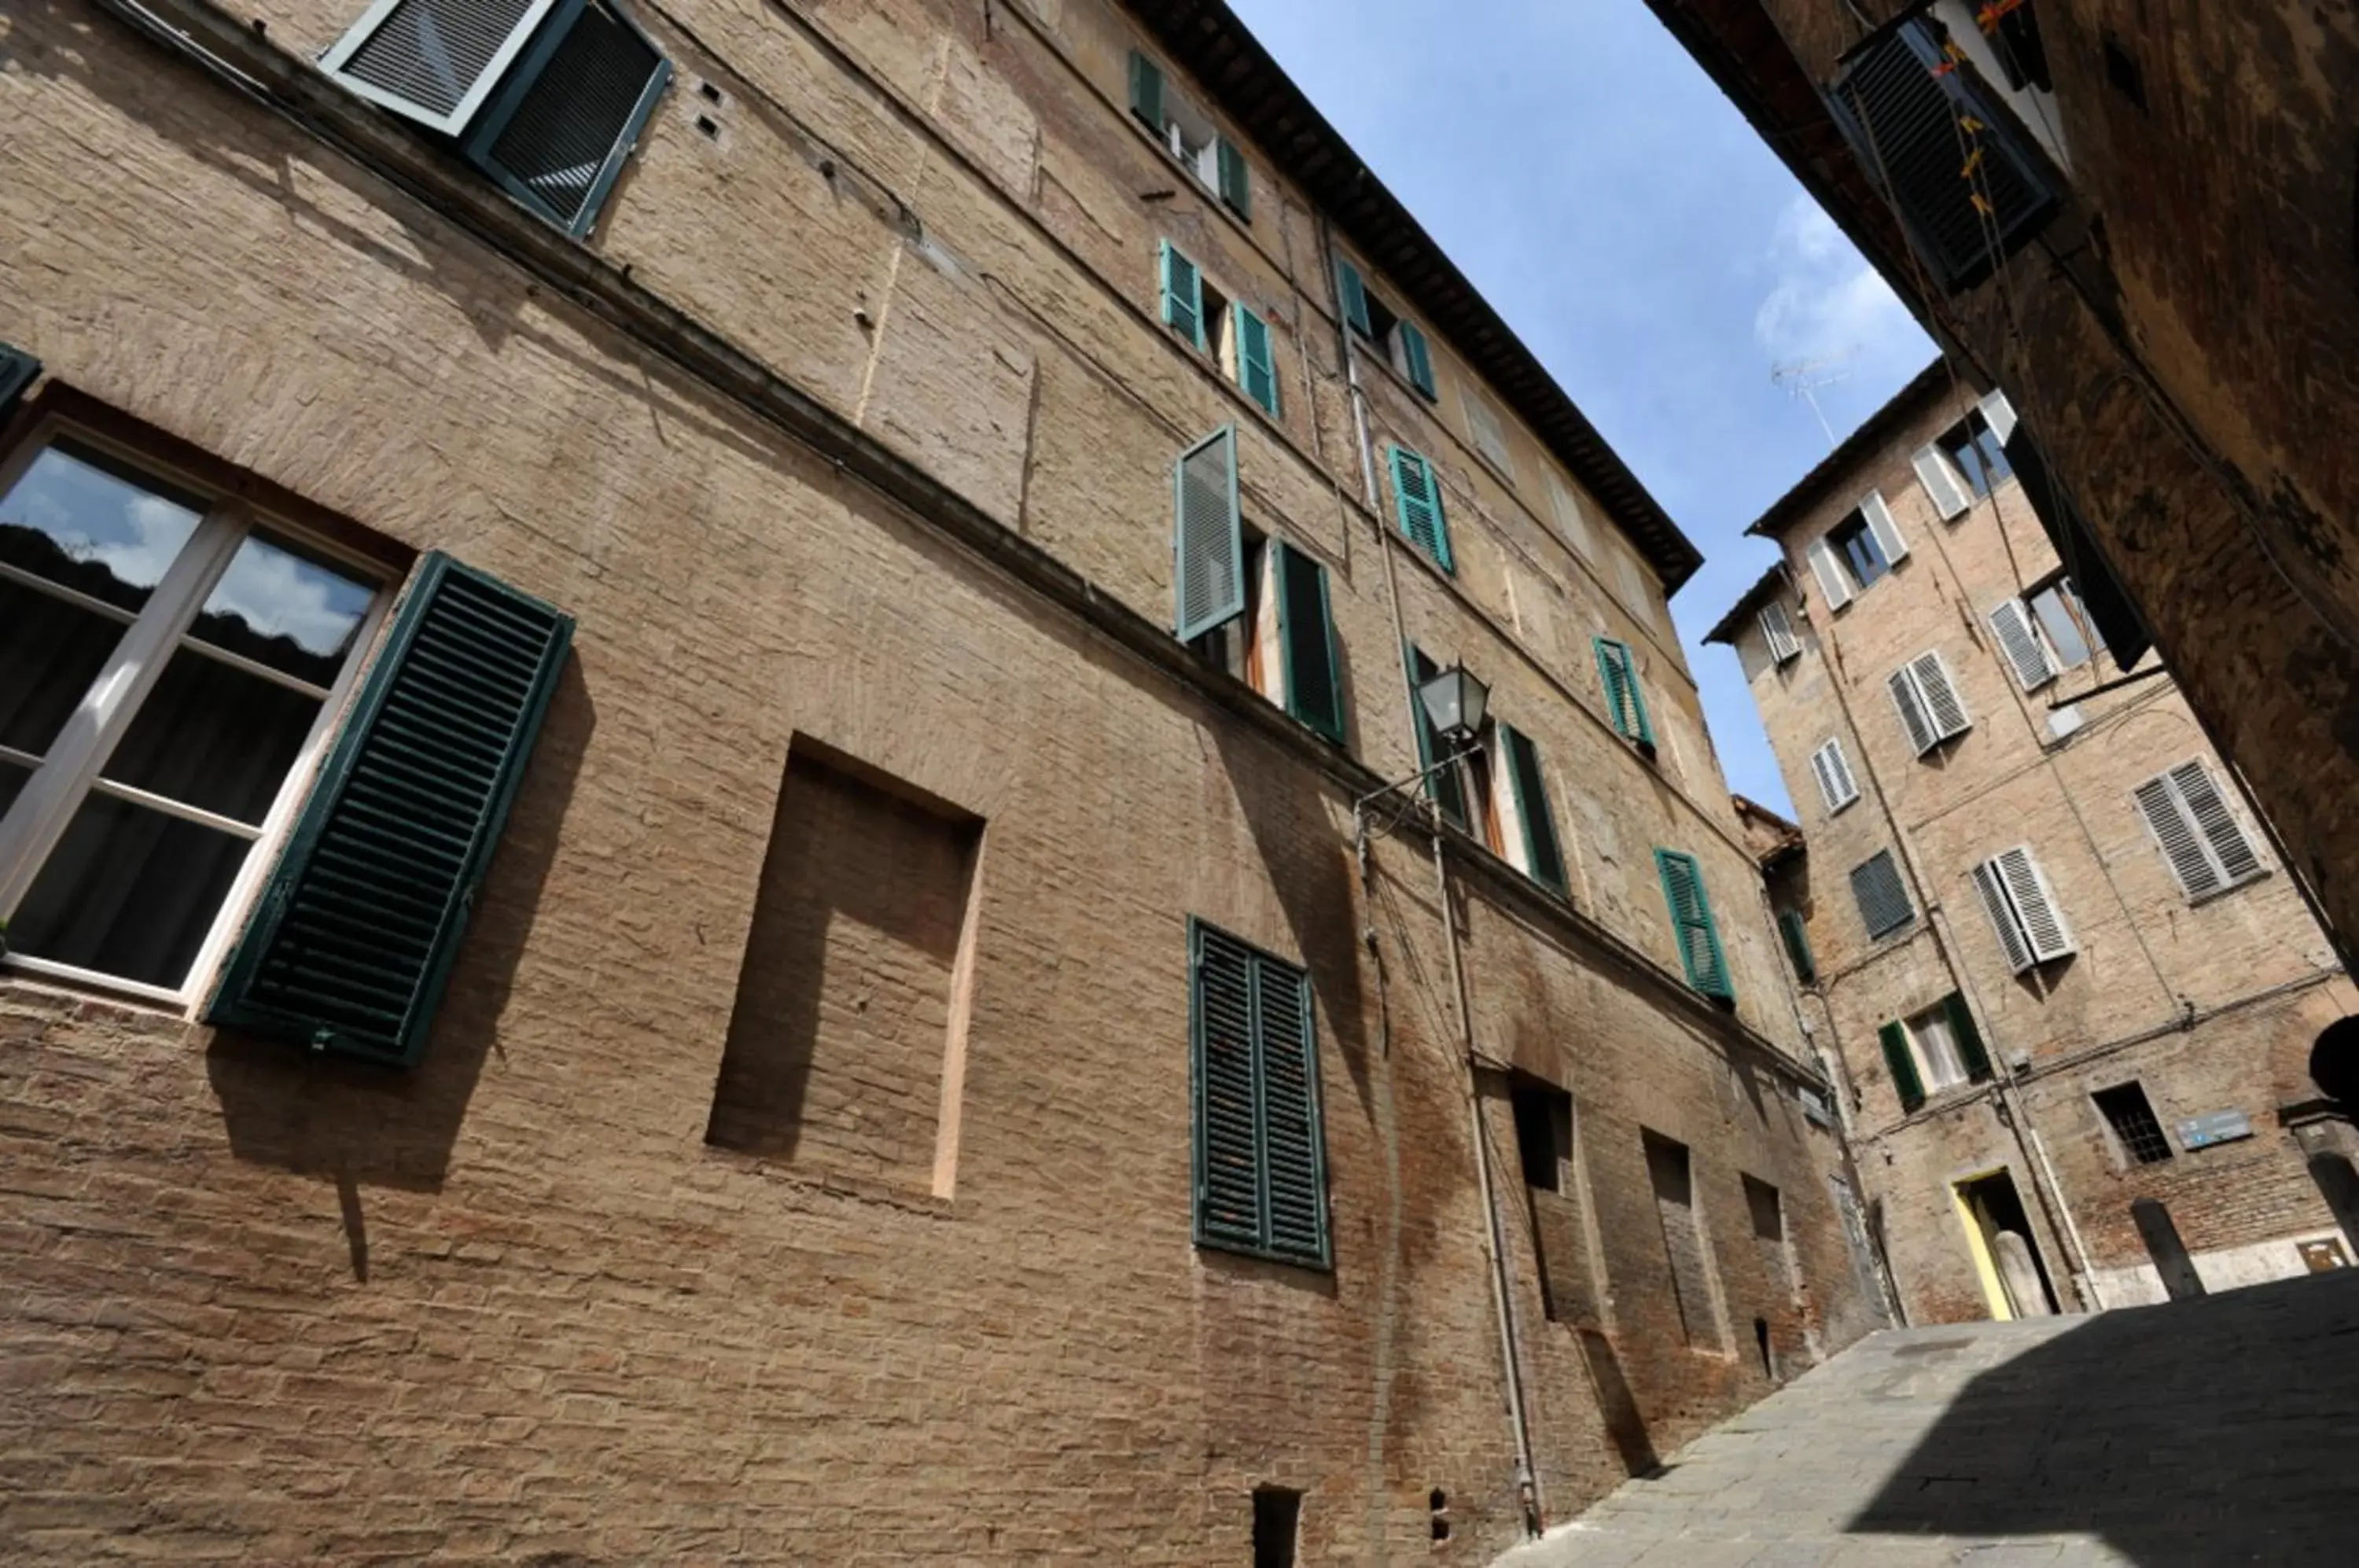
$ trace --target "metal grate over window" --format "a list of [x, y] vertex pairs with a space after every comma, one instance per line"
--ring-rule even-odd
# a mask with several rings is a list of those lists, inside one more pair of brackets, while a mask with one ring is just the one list
[[2096, 1092], [2093, 1097], [2129, 1160], [2138, 1164], [2160, 1163], [2173, 1158], [2170, 1145], [2140, 1084], [2134, 1082]]

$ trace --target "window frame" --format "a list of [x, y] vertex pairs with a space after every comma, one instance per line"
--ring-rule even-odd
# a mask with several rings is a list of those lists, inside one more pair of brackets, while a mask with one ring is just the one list
[[349, 74], [343, 68], [379, 32], [397, 9], [413, 0], [375, 0], [320, 58], [319, 68], [346, 92], [427, 127], [454, 137], [461, 136], [490, 100], [503, 90], [503, 82], [562, 0], [531, 0], [467, 92], [447, 114], [422, 114], [415, 102]]
[[[1869, 942], [1874, 944], [1915, 927], [1919, 912], [1915, 907], [1897, 857], [1890, 848], [1882, 848], [1852, 868], [1848, 878], [1853, 896]], [[1862, 877], [1877, 877], [1875, 868], [1880, 861], [1885, 865], [1890, 892], [1897, 897], [1897, 914], [1880, 928], [1870, 919], [1868, 891], [1862, 887]]]
[[[2118, 1166], [2125, 1171], [2169, 1163], [2182, 1151], [2173, 1144], [2169, 1125], [2162, 1119], [2141, 1079], [2134, 1078], [2089, 1091], [2089, 1098], [2113, 1146]], [[2125, 1091], [2136, 1095], [2137, 1106], [2153, 1127], [2160, 1152], [2149, 1154], [2123, 1127], [2107, 1103], [2107, 1096], [2122, 1096]]]
[[[92, 692], [106, 692], [104, 714], [82, 737], [72, 735], [75, 715], [38, 761], [12, 750], [6, 759], [31, 771], [0, 823], [0, 931], [17, 909], [89, 798], [97, 793], [245, 840], [249, 846], [179, 985], [168, 987], [6, 950], [0, 942], [0, 975], [16, 973], [158, 1003], [194, 1017], [277, 859], [366, 670], [379, 650], [388, 617], [411, 572], [362, 552], [277, 509], [245, 499], [140, 441], [60, 413], [49, 413], [25, 430], [0, 458], [0, 497], [10, 494], [42, 453], [63, 440], [136, 473], [150, 485], [205, 503], [198, 526], [178, 549], [143, 609], [126, 620], [122, 609], [69, 593], [59, 595], [122, 626], [123, 633], [84, 692], [83, 711]], [[320, 700], [321, 707], [259, 824], [244, 822], [101, 778], [115, 748], [144, 709], [172, 657], [185, 647], [269, 683]], [[324, 689], [200, 640], [190, 630], [246, 539], [259, 530], [284, 538], [376, 584], [335, 679]], [[35, 578], [29, 591], [48, 593], [59, 586]], [[0, 567], [0, 572], [23, 584], [32, 575]]]

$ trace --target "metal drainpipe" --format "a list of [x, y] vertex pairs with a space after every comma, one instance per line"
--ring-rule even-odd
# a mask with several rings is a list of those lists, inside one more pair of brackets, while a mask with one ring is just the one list
[[[1471, 1131], [1486, 1230], [1486, 1247], [1516, 1460], [1516, 1486], [1527, 1536], [1538, 1535], [1542, 1504], [1522, 1399], [1521, 1377], [1502, 1236], [1482, 1116], [1472, 1018], [1451, 898], [1440, 815], [1429, 794], [1434, 873], [1465, 1067]], [[1366, 507], [1372, 518], [1389, 612], [1398, 648], [1407, 714], [1414, 734], [1422, 718], [1407, 658], [1408, 642], [1391, 548], [1384, 534], [1375, 475], [1372, 434], [1356, 350], [1335, 291], [1335, 260], [1330, 220], [1322, 212], [1318, 220], [1321, 246], [1353, 416]]]

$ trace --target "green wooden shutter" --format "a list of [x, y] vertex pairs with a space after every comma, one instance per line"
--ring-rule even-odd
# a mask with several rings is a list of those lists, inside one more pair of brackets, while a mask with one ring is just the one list
[[1131, 112], [1160, 139], [1165, 134], [1166, 125], [1163, 109], [1163, 73], [1156, 63], [1142, 52], [1134, 49], [1129, 56], [1128, 78]]
[[1195, 1133], [1195, 1231], [1197, 1242], [1252, 1247], [1261, 1240], [1260, 1160], [1250, 951], [1212, 928], [1191, 920], [1192, 1029]]
[[1340, 744], [1345, 740], [1345, 720], [1326, 572], [1323, 565], [1292, 546], [1279, 540], [1275, 544], [1279, 639], [1288, 713], [1313, 730]]
[[1691, 855], [1658, 847], [1655, 856], [1688, 981], [1699, 992], [1723, 1000], [1734, 1000], [1734, 992], [1700, 867]]
[[1399, 530], [1447, 572], [1454, 572], [1441, 492], [1429, 462], [1420, 455], [1397, 446], [1390, 448], [1390, 463]]
[[1814, 958], [1808, 942], [1806, 924], [1799, 912], [1786, 909], [1777, 913], [1777, 923], [1788, 955], [1799, 982], [1806, 985], [1814, 984], [1817, 978]]
[[1527, 870], [1532, 878], [1562, 895], [1568, 892], [1565, 868], [1536, 747], [1527, 735], [1503, 723], [1497, 726], [1508, 764], [1508, 774], [1523, 828]]
[[570, 647], [571, 618], [438, 552], [427, 556], [310, 798], [209, 1007], [209, 1022], [390, 1064], [412, 1066], [421, 1054], [470, 914]]
[[1340, 305], [1346, 325], [1364, 337], [1374, 337], [1374, 328], [1364, 278], [1356, 267], [1349, 261], [1339, 258], [1336, 264], [1336, 276]]
[[1251, 181], [1249, 167], [1240, 149], [1223, 136], [1217, 143], [1217, 169], [1218, 190], [1221, 200], [1242, 219], [1251, 222]]
[[1181, 641], [1190, 641], [1242, 615], [1245, 607], [1245, 552], [1240, 506], [1234, 427], [1225, 426], [1182, 453], [1175, 465], [1175, 633]]
[[0, 343], [0, 419], [5, 419], [13, 413], [24, 394], [41, 373], [42, 363], [29, 353], [5, 343]]
[[1993, 1065], [1972, 1015], [1962, 995], [1953, 992], [1946, 999], [1945, 1006], [1953, 1038], [1970, 1081], [1976, 1082], [1988, 1081], [1994, 1074]]
[[518, 200], [571, 234], [587, 234], [671, 75], [669, 61], [628, 18], [603, 0], [562, 0], [466, 143], [467, 156]]
[[[1440, 736], [1434, 731], [1421, 702], [1412, 692], [1416, 713], [1416, 733], [1421, 770], [1432, 770], [1426, 774], [1428, 792], [1444, 816], [1463, 830], [1470, 825], [1459, 768], [1454, 766], [1434, 769], [1441, 755]], [[1406, 652], [1413, 689], [1419, 689], [1439, 673], [1439, 667], [1412, 646]]]
[[1312, 992], [1305, 971], [1266, 955], [1257, 955], [1255, 970], [1257, 1073], [1261, 1089], [1265, 1181], [1266, 1248], [1275, 1256], [1323, 1268], [1330, 1261], [1323, 1165], [1323, 1137], [1317, 1088], [1317, 1059]]
[[1331, 1264], [1312, 1000], [1307, 973], [1191, 919], [1191, 1086], [1194, 1103], [1194, 1236], [1197, 1243], [1323, 1268]]
[[1904, 1025], [1897, 1020], [1885, 1023], [1879, 1030], [1879, 1037], [1887, 1067], [1904, 1113], [1912, 1112], [1924, 1104], [1925, 1094]]
[[1599, 637], [1593, 640], [1600, 669], [1602, 683], [1611, 719], [1618, 733], [1644, 746], [1653, 746], [1655, 740], [1633, 653], [1625, 644], [1614, 639]]
[[1433, 373], [1428, 342], [1421, 331], [1412, 323], [1403, 321], [1397, 327], [1410, 383], [1430, 400], [1438, 400], [1438, 393]]
[[1166, 240], [1161, 245], [1159, 267], [1163, 321], [1201, 351], [1209, 352], [1202, 304], [1201, 273], [1192, 262]]
[[1233, 308], [1237, 332], [1237, 373], [1240, 386], [1254, 401], [1273, 416], [1279, 414], [1278, 381], [1275, 372], [1269, 330], [1264, 319], [1246, 306], [1236, 304]]

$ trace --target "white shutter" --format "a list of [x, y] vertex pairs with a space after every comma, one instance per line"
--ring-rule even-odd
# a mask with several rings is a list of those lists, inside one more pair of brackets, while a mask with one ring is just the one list
[[2147, 780], [2134, 790], [2134, 798], [2183, 891], [2190, 898], [2199, 898], [2219, 890], [2223, 882], [2202, 842], [2198, 829], [2184, 809], [2169, 775]]
[[2144, 789], [2167, 782], [2176, 798], [2188, 828], [2208, 853], [2208, 866], [2218, 874], [2218, 886], [2232, 886], [2261, 874], [2266, 867], [2201, 760], [2186, 762], [2140, 789], [2140, 804], [2144, 806]]
[[1759, 625], [1774, 662], [1780, 664], [1799, 656], [1801, 650], [1800, 645], [1793, 631], [1789, 618], [1783, 604], [1773, 602], [1764, 606], [1757, 616]]
[[1995, 861], [1978, 864], [1972, 869], [1974, 885], [2012, 973], [2019, 974], [2030, 967], [2034, 960], [2002, 883]]
[[2035, 962], [2044, 962], [2073, 952], [2071, 937], [2041, 871], [2025, 845], [2004, 852], [1993, 863], [2005, 884], [2006, 894], [2013, 903]]
[[2058, 673], [2027, 609], [2019, 599], [2007, 599], [1994, 609], [1989, 617], [2001, 648], [2023, 691], [2031, 691], [2055, 679]]
[[1835, 556], [1827, 539], [1822, 537], [1810, 542], [1807, 550], [1809, 560], [1831, 610], [1839, 609], [1849, 603], [1854, 595], [1844, 568]]
[[1887, 505], [1879, 491], [1872, 491], [1861, 500], [1859, 508], [1867, 524], [1870, 533], [1882, 551], [1887, 564], [1896, 564], [1908, 554], [1908, 548], [1897, 528]]
[[1971, 500], [1962, 480], [1951, 467], [1946, 456], [1934, 445], [1929, 444], [1916, 451], [1912, 460], [1917, 474], [1938, 514], [1944, 520], [1952, 519], [1967, 509]]
[[556, 0], [378, 0], [321, 59], [321, 69], [356, 94], [439, 131], [456, 136], [466, 129]]
[[1958, 735], [1970, 727], [1970, 721], [1946, 664], [1938, 651], [1929, 651], [1911, 661], [1908, 670], [1918, 688], [1937, 740]]
[[1831, 739], [1811, 754], [1811, 765], [1828, 812], [1831, 816], [1856, 800], [1858, 791], [1838, 740]]
[[1995, 390], [1979, 402], [1980, 410], [1992, 433], [2002, 446], [2010, 439], [2017, 422], [2016, 415], [2009, 401], [2003, 392]]
[[1884, 683], [1892, 695], [1892, 705], [1900, 710], [1900, 725], [1908, 732], [1908, 743], [1919, 757], [1933, 749], [1933, 743], [1942, 737], [1933, 733], [1933, 719], [1925, 711], [1925, 700], [1918, 695], [1916, 678], [1908, 673], [1908, 666], [1904, 665], [1892, 672], [1892, 679]]

